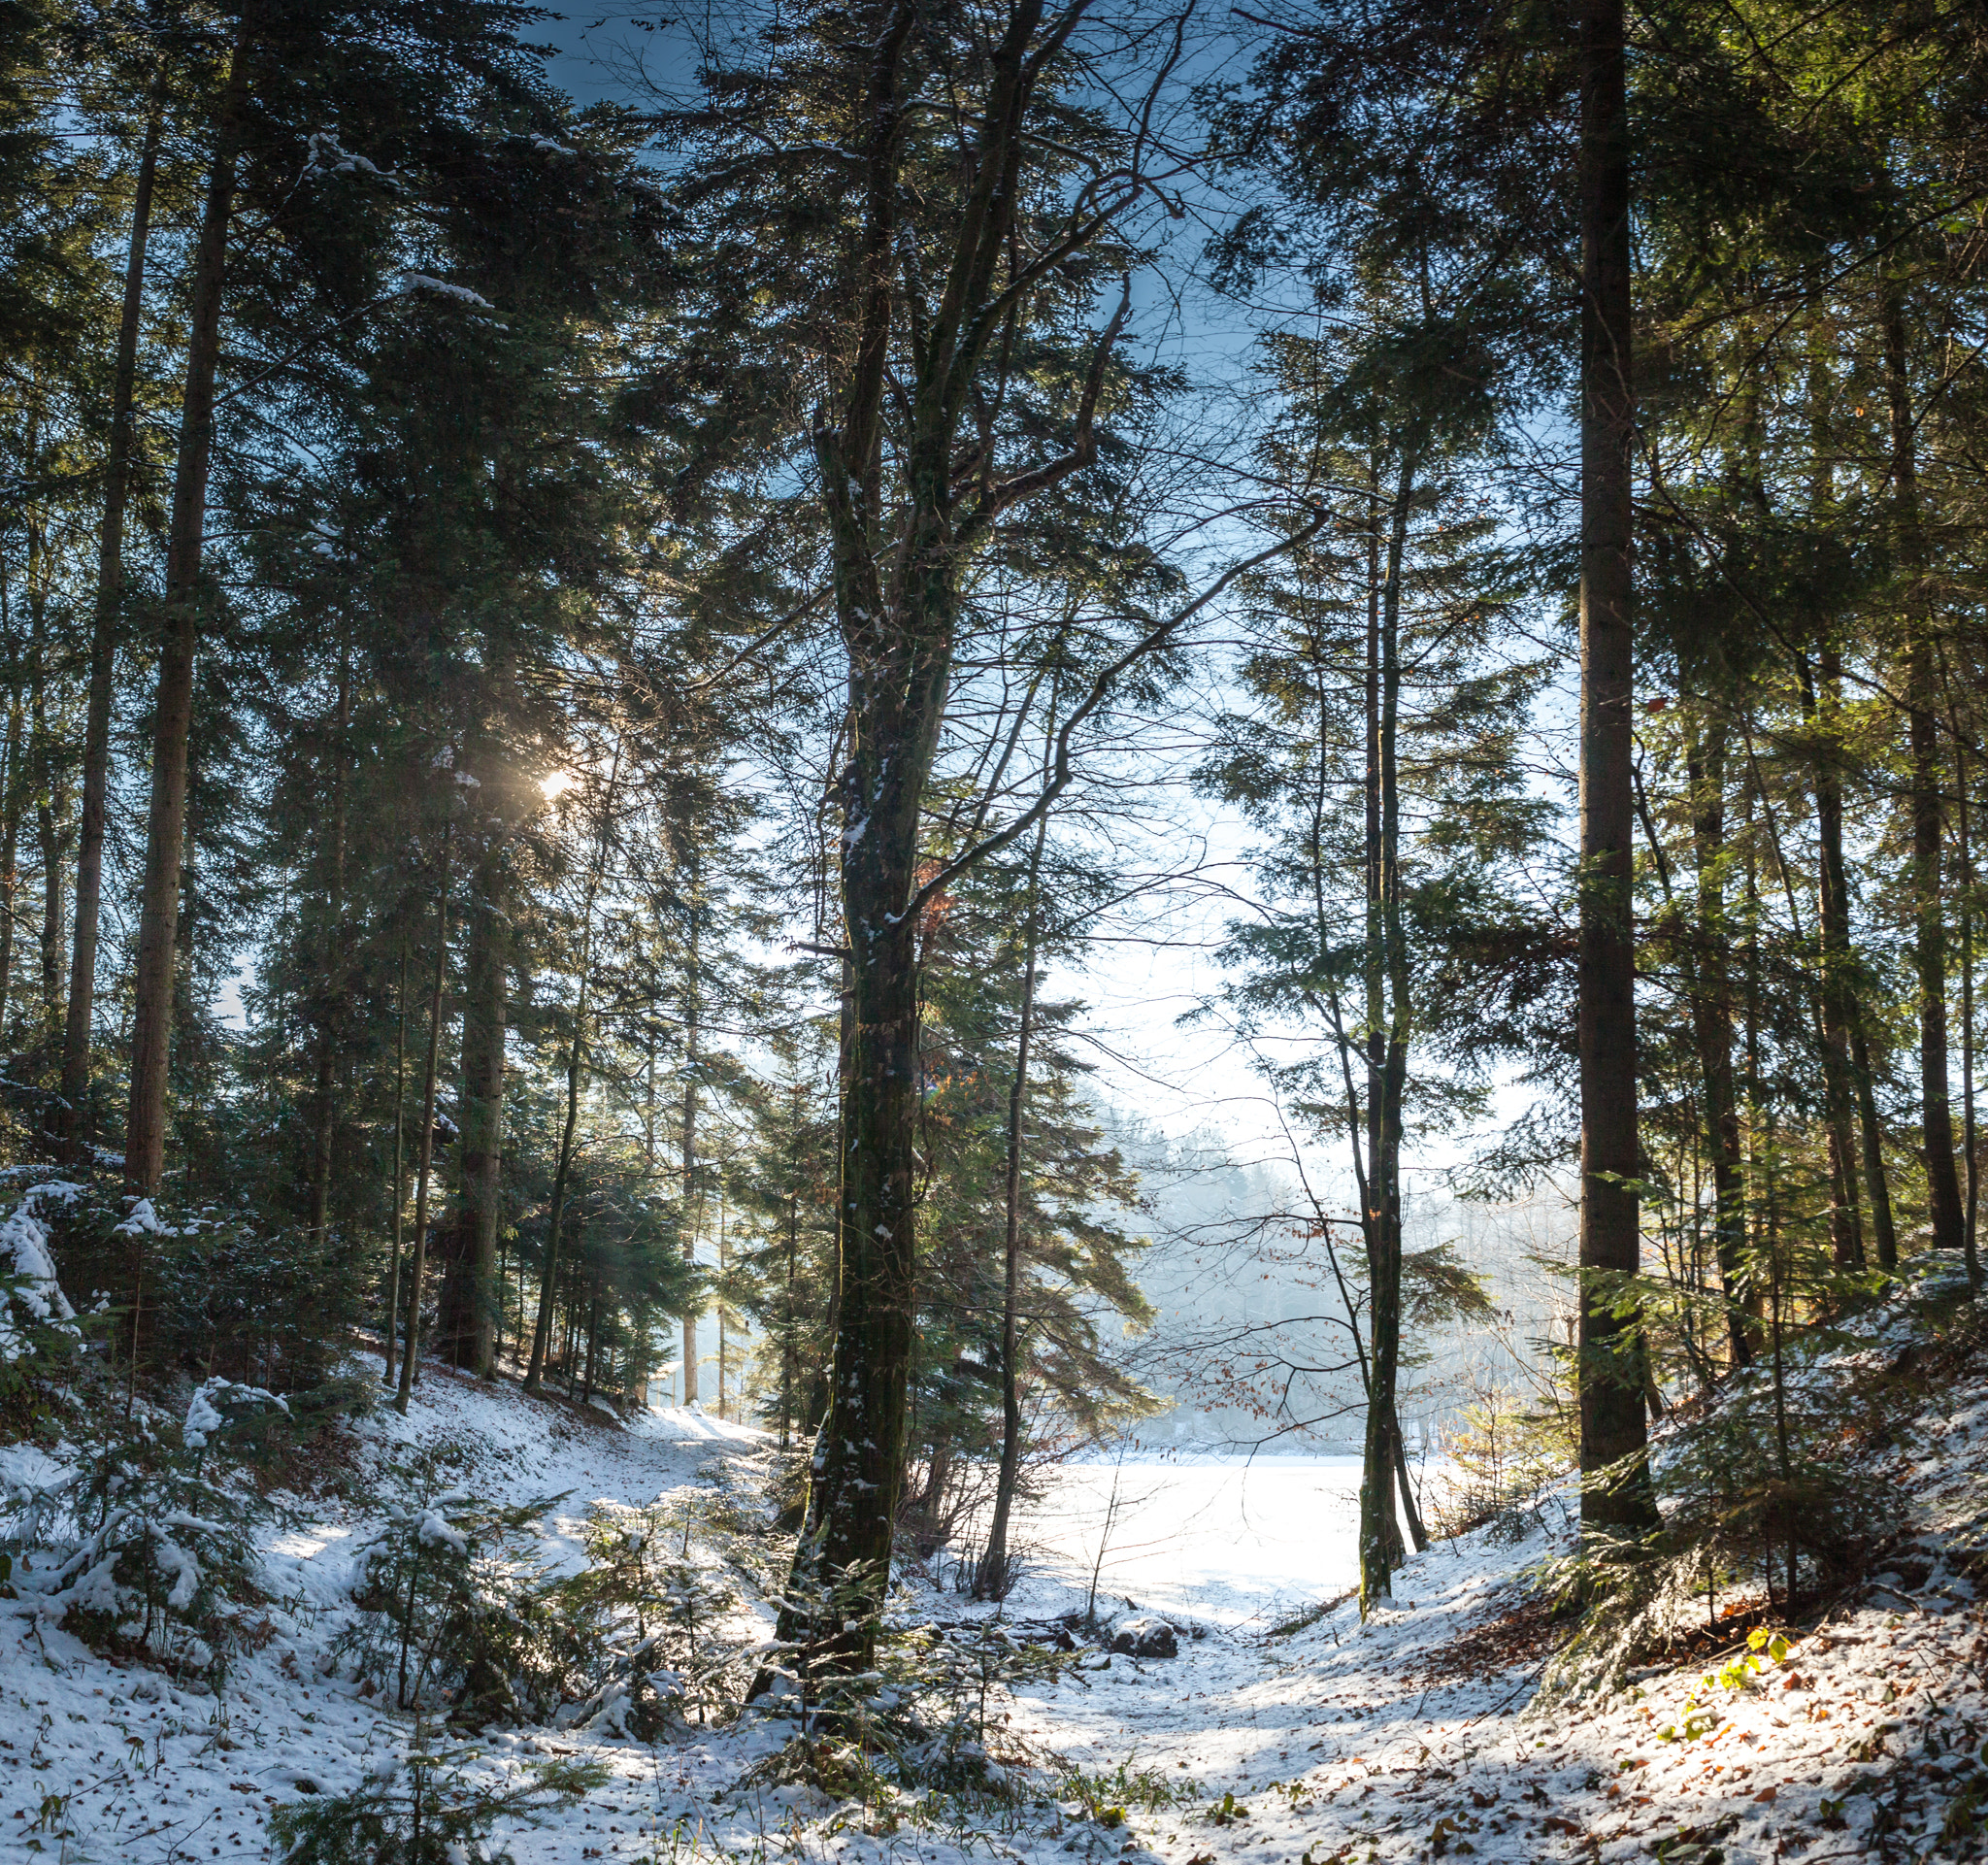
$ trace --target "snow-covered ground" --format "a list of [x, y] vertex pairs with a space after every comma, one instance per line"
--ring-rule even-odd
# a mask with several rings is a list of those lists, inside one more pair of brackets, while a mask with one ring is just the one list
[[[1978, 1752], [1988, 1726], [1982, 1615], [1954, 1549], [1988, 1516], [1988, 1485], [1974, 1449], [1988, 1430], [1988, 1385], [1971, 1374], [1887, 1453], [1914, 1488], [1917, 1535], [1881, 1589], [1836, 1610], [1753, 1687], [1701, 1686], [1702, 1663], [1598, 1705], [1525, 1713], [1554, 1628], [1518, 1583], [1555, 1541], [1555, 1513], [1516, 1547], [1476, 1535], [1435, 1547], [1398, 1577], [1397, 1604], [1361, 1625], [1350, 1604], [1306, 1619], [1290, 1610], [1349, 1583], [1353, 1470], [1348, 1460], [1076, 1466], [1024, 1523], [1026, 1579], [999, 1615], [1036, 1625], [1083, 1602], [1113, 1481], [1120, 1490], [1098, 1602], [1122, 1619], [1156, 1612], [1179, 1622], [1178, 1655], [1142, 1659], [1091, 1649], [1006, 1700], [995, 1751], [1036, 1763], [1044, 1799], [1013, 1808], [925, 1794], [879, 1812], [795, 1788], [728, 1792], [790, 1729], [757, 1717], [679, 1729], [654, 1747], [563, 1730], [489, 1731], [480, 1766], [493, 1774], [546, 1752], [602, 1760], [609, 1784], [537, 1827], [498, 1832], [520, 1865], [686, 1865], [718, 1855], [876, 1865], [993, 1857], [1066, 1865], [1070, 1854], [1171, 1865], [1295, 1865], [1467, 1854], [1501, 1860], [1656, 1856], [1670, 1865], [1922, 1856], [1971, 1845]], [[540, 1522], [547, 1555], [576, 1565], [585, 1506], [596, 1498], [646, 1504], [716, 1464], [763, 1468], [763, 1439], [697, 1413], [652, 1412], [629, 1426], [431, 1371], [407, 1420], [383, 1410], [359, 1425], [347, 1502], [321, 1494], [266, 1540], [267, 1644], [240, 1664], [219, 1698], [92, 1653], [49, 1615], [29, 1575], [0, 1606], [0, 1855], [140, 1865], [269, 1856], [268, 1815], [283, 1799], [348, 1788], [409, 1744], [409, 1724], [325, 1669], [329, 1643], [349, 1613], [351, 1552], [380, 1518], [364, 1475], [415, 1449], [447, 1450], [468, 1485], [508, 1500], [570, 1491]], [[996, 1612], [929, 1590], [904, 1600], [907, 1615], [959, 1624]], [[0, 1475], [46, 1481], [46, 1457], [0, 1449]], [[1683, 1740], [1661, 1739], [1696, 1689], [1704, 1712]]]

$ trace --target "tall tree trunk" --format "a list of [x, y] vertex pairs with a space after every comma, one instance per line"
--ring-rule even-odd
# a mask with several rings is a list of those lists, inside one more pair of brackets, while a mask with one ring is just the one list
[[1982, 1278], [1977, 1249], [1978, 1178], [1977, 1136], [1974, 1098], [1975, 1049], [1974, 1044], [1973, 883], [1966, 747], [1955, 718], [1954, 727], [1956, 796], [1956, 850], [1959, 885], [1962, 985], [1962, 1048], [1965, 1258], [1971, 1293], [1978, 1293]]
[[221, 313], [254, 11], [245, 4], [236, 33], [190, 276], [186, 316], [188, 331], [179, 446], [170, 516], [146, 858], [135, 974], [130, 1089], [125, 1140], [125, 1180], [133, 1190], [149, 1197], [157, 1187], [162, 1174], [200, 586]]
[[1844, 855], [1841, 765], [1842, 665], [1840, 649], [1833, 636], [1826, 634], [1818, 655], [1817, 717], [1820, 725], [1815, 779], [1818, 823], [1825, 1012], [1847, 1035], [1850, 1055], [1849, 1085], [1856, 1113], [1864, 1184], [1872, 1218], [1872, 1236], [1879, 1266], [1889, 1269], [1898, 1263], [1897, 1237], [1865, 1018], [1857, 982], [1857, 962], [1851, 940], [1847, 863]]
[[1729, 1340], [1736, 1366], [1746, 1368], [1753, 1358], [1744, 1307], [1744, 1183], [1733, 1059], [1734, 1026], [1725, 892], [1725, 723], [1710, 714], [1692, 734], [1687, 750], [1697, 898], [1698, 946], [1691, 1015], [1705, 1104], [1705, 1124], [1714, 1186], [1714, 1246], [1726, 1309]]
[[545, 1261], [533, 1343], [522, 1388], [536, 1394], [542, 1385], [553, 1322], [562, 1228], [576, 1143], [580, 1093], [584, 1065], [595, 907], [611, 843], [620, 747], [617, 743], [602, 813], [594, 861], [583, 899], [573, 1030], [568, 1050], [565, 1115], [548, 1212]]
[[467, 1245], [461, 1273], [467, 1278], [467, 1338], [460, 1343], [458, 1363], [470, 1365], [481, 1379], [494, 1378], [499, 1302], [497, 1263], [501, 1211], [503, 1126], [509, 943], [504, 904], [497, 896], [502, 875], [502, 850], [493, 850], [480, 866], [472, 908], [466, 962], [463, 1041], [464, 1117], [462, 1123], [461, 1167]]
[[1914, 438], [1902, 288], [1888, 280], [1881, 291], [1882, 333], [1891, 437], [1894, 538], [1901, 569], [1905, 578], [1906, 686], [1912, 839], [1911, 881], [1920, 1037], [1921, 1122], [1933, 1248], [1960, 1252], [1965, 1249], [1965, 1219], [1955, 1163], [1949, 1082], [1945, 924], [1941, 866], [1944, 816], [1933, 634], [1934, 618], [1924, 586], [1925, 552], [1919, 514]]
[[1429, 1537], [1420, 1514], [1407, 1457], [1405, 1435], [1397, 1407], [1392, 1433], [1395, 1447], [1396, 1470], [1401, 1513], [1407, 1523], [1411, 1544], [1417, 1553], [1427, 1551]]
[[[684, 849], [686, 944], [683, 988], [684, 1048], [685, 1058], [680, 1131], [680, 1201], [684, 1261], [694, 1264], [702, 1213], [697, 1165], [701, 1019], [701, 901], [698, 855], [686, 833]], [[698, 1312], [687, 1305], [681, 1319], [681, 1395], [685, 1407], [699, 1401]]]
[[1410, 991], [1401, 897], [1398, 760], [1401, 593], [1406, 539], [1414, 492], [1416, 464], [1412, 451], [1403, 459], [1392, 502], [1378, 604], [1370, 601], [1368, 673], [1368, 933], [1366, 957], [1369, 1075], [1369, 1155], [1366, 1225], [1370, 1309], [1369, 1384], [1360, 1510], [1361, 1608], [1363, 1615], [1391, 1592], [1391, 1574], [1405, 1558], [1397, 1506], [1398, 1468], [1405, 1460], [1397, 1411], [1401, 1320], [1402, 1227], [1400, 1162], [1408, 1048], [1411, 1025]]
[[90, 651], [76, 879], [74, 927], [57, 1116], [62, 1156], [79, 1165], [90, 1156], [93, 1123], [90, 1105], [90, 1044], [100, 923], [112, 696], [123, 596], [122, 538], [129, 484], [137, 347], [140, 334], [149, 220], [164, 114], [163, 88], [153, 89], [134, 189], [123, 296], [115, 367]]
[[[1818, 840], [1819, 1000], [1831, 1179], [1854, 1221], [1860, 1168], [1880, 1260], [1896, 1260], [1895, 1232], [1862, 1034], [1843, 848], [1843, 767], [1841, 657], [1837, 617], [1822, 611], [1814, 618], [1816, 664], [1812, 673], [1807, 654], [1797, 652], [1796, 670], [1810, 745]], [[1831, 392], [1828, 331], [1813, 324], [1808, 333], [1806, 394], [1810, 443], [1809, 522], [1822, 535], [1836, 519], [1833, 451], [1828, 420]], [[1866, 1261], [1861, 1220], [1852, 1225], [1832, 1224], [1836, 1260], [1843, 1267], [1862, 1269]]]
[[785, 1282], [780, 1349], [781, 1371], [779, 1426], [780, 1449], [789, 1449], [796, 1391], [798, 1383], [797, 1300], [798, 1253], [798, 1194], [789, 1192], [785, 1245]]
[[4, 784], [0, 784], [0, 1051], [6, 1045], [18, 907], [18, 835], [26, 801], [25, 759], [23, 736], [25, 710], [18, 689], [10, 694], [4, 760]]
[[577, 1132], [579, 1093], [583, 1064], [583, 1033], [587, 1005], [591, 920], [590, 913], [580, 948], [580, 974], [576, 998], [574, 1030], [568, 1049], [566, 1107], [547, 1218], [545, 1262], [532, 1348], [523, 1383], [523, 1390], [536, 1394], [542, 1386], [550, 1342], [561, 1252], [561, 1237]]
[[1812, 780], [1818, 833], [1819, 999], [1825, 1109], [1832, 1182], [1833, 1256], [1839, 1268], [1862, 1269], [1866, 1251], [1855, 1195], [1858, 1158], [1854, 1136], [1856, 1087], [1850, 1050], [1856, 1012], [1842, 846], [1842, 797], [1839, 763], [1840, 742], [1834, 701], [1839, 700], [1839, 660], [1826, 648], [1823, 692], [1816, 692], [1806, 656], [1798, 656], [1797, 672], [1812, 750]]
[[57, 1052], [62, 1025], [62, 957], [66, 940], [66, 867], [67, 789], [50, 716], [50, 676], [51, 655], [46, 607], [53, 571], [52, 551], [38, 517], [30, 516], [28, 531], [28, 589], [31, 612], [29, 746], [43, 897], [39, 946], [41, 1022], [34, 1045], [38, 1058], [50, 1058]]
[[401, 948], [396, 1009], [395, 1090], [393, 1107], [394, 1146], [392, 1190], [392, 1214], [383, 1384], [394, 1385], [399, 1335], [405, 1193], [405, 1072], [407, 1028], [408, 949], [404, 940]]
[[981, 1601], [1005, 1599], [1009, 1586], [1008, 1540], [1011, 1515], [1018, 1482], [1022, 1428], [1020, 1391], [1020, 1313], [1022, 1242], [1023, 1129], [1040, 944], [1039, 883], [1047, 823], [1047, 814], [1038, 822], [1027, 870], [1022, 976], [1014, 1067], [1008, 1099], [1004, 1191], [1004, 1263], [1001, 1381], [1003, 1424], [996, 1494], [986, 1547], [974, 1578], [974, 1596]]
[[[1583, 1528], [1638, 1531], [1655, 1523], [1655, 1507], [1643, 1454], [1646, 1429], [1639, 1322], [1626, 1312], [1620, 1282], [1640, 1269], [1639, 1150], [1633, 902], [1633, 486], [1632, 268], [1623, 0], [1580, 0], [1579, 204], [1581, 227], [1581, 344], [1580, 822], [1578, 1024], [1581, 1127], [1579, 1397]], [[1605, 1482], [1600, 1473], [1627, 1467], [1627, 1476]]]
[[437, 893], [436, 955], [430, 996], [420, 1134], [417, 1154], [414, 1231], [407, 1289], [407, 1334], [394, 1407], [403, 1416], [408, 1412], [413, 1385], [420, 1363], [420, 1319], [425, 1272], [433, 1145], [441, 1033], [446, 997], [452, 817], [445, 819], [441, 855], [441, 871]]
[[862, 217], [850, 264], [852, 339], [830, 415], [816, 422], [815, 454], [831, 542], [837, 621], [848, 661], [847, 754], [840, 776], [842, 902], [852, 986], [848, 1073], [843, 1086], [837, 1316], [828, 1411], [818, 1435], [780, 1637], [813, 1643], [817, 1661], [868, 1668], [903, 1489], [917, 1257], [920, 893], [919, 863], [919, 818], [948, 700], [965, 566], [1000, 511], [1045, 489], [1095, 457], [1091, 422], [1104, 366], [1123, 323], [1125, 296], [1095, 350], [1069, 453], [1011, 480], [997, 499], [986, 477], [976, 490], [958, 473], [971, 407], [1011, 320], [1001, 283], [1012, 261], [1014, 214], [1030, 187], [1028, 122], [1036, 87], [1079, 15], [1068, 10], [1045, 25], [1041, 0], [1016, 0], [988, 57], [953, 248], [942, 263], [944, 283], [917, 313], [896, 515], [884, 513], [883, 432], [902, 381], [891, 361], [901, 323], [903, 168], [908, 120], [903, 67], [921, 17], [909, 0], [888, 0], [858, 55], [868, 62], [857, 111]]
[[330, 748], [333, 764], [332, 805], [324, 905], [325, 924], [319, 970], [309, 1230], [321, 1247], [325, 1239], [336, 1118], [335, 1070], [345, 989], [343, 922], [348, 804], [348, 738], [350, 699], [349, 636], [341, 646], [338, 687]]

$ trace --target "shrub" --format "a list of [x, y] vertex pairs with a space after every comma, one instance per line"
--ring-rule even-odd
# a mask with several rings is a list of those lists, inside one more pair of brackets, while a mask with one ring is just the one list
[[1575, 1449], [1572, 1397], [1555, 1384], [1541, 1383], [1532, 1402], [1503, 1384], [1485, 1382], [1443, 1438], [1442, 1452], [1450, 1473], [1434, 1494], [1432, 1519], [1438, 1536], [1452, 1537], [1489, 1526], [1495, 1539], [1511, 1545], [1526, 1539], [1540, 1521], [1548, 1491], [1575, 1466]]
[[1001, 1725], [989, 1715], [999, 1696], [1020, 1683], [1053, 1680], [1079, 1655], [1017, 1640], [1007, 1628], [992, 1620], [949, 1632], [935, 1626], [878, 1633], [874, 1670], [849, 1674], [812, 1664], [809, 1646], [787, 1647], [778, 1672], [788, 1687], [770, 1706], [798, 1715], [803, 1729], [793, 1741], [747, 1775], [746, 1782], [802, 1781], [845, 1796], [873, 1799], [879, 1784], [1010, 1799], [1019, 1791], [1013, 1769], [1025, 1757], [992, 1752], [989, 1736]]
[[584, 1534], [589, 1567], [557, 1588], [565, 1614], [601, 1628], [607, 1666], [583, 1713], [596, 1730], [653, 1740], [671, 1720], [694, 1706], [707, 1718], [728, 1696], [720, 1682], [727, 1668], [717, 1634], [721, 1618], [737, 1599], [719, 1568], [690, 1552], [691, 1528], [701, 1518], [688, 1496], [679, 1503], [660, 1502], [642, 1508], [596, 1504]]
[[545, 1812], [581, 1798], [606, 1781], [608, 1772], [597, 1764], [558, 1761], [535, 1764], [500, 1785], [480, 1780], [470, 1771], [473, 1749], [434, 1750], [419, 1726], [406, 1761], [390, 1760], [350, 1793], [295, 1801], [278, 1809], [270, 1823], [284, 1865], [514, 1865], [509, 1850], [489, 1850], [491, 1830], [501, 1819], [539, 1825]]
[[390, 1691], [397, 1708], [423, 1711], [447, 1705], [454, 1720], [475, 1725], [504, 1714], [527, 1720], [547, 1720], [581, 1681], [600, 1669], [600, 1638], [581, 1615], [552, 1609], [558, 1599], [531, 1547], [536, 1521], [562, 1498], [548, 1495], [509, 1507], [494, 1506], [464, 1491], [441, 1488], [433, 1464], [422, 1463], [397, 1473], [400, 1495], [380, 1531], [357, 1551], [349, 1586], [360, 1613], [334, 1648], [365, 1680]]
[[257, 1633], [248, 1610], [260, 1602], [253, 1530], [269, 1512], [251, 1492], [219, 1482], [201, 1468], [206, 1446], [177, 1444], [143, 1417], [84, 1444], [70, 1475], [53, 1486], [12, 1492], [9, 1551], [51, 1549], [57, 1562], [43, 1588], [68, 1627], [96, 1649], [122, 1651], [218, 1685], [235, 1654], [256, 1643]]
[[51, 1249], [49, 1212], [67, 1203], [80, 1188], [60, 1181], [29, 1186], [13, 1212], [0, 1221], [0, 1415], [13, 1415], [12, 1422], [24, 1431], [43, 1409], [34, 1396], [69, 1364], [83, 1337], [77, 1315], [59, 1283]]
[[1904, 1516], [1897, 1485], [1872, 1474], [1851, 1455], [1861, 1426], [1876, 1423], [1857, 1340], [1817, 1326], [1802, 1343], [1730, 1379], [1714, 1399], [1689, 1414], [1673, 1413], [1657, 1441], [1649, 1465], [1664, 1518], [1660, 1529], [1640, 1539], [1613, 1542], [1590, 1534], [1576, 1553], [1547, 1567], [1544, 1577], [1566, 1601], [1587, 1606], [1577, 1633], [1546, 1676], [1547, 1696], [1574, 1696], [1616, 1685], [1626, 1672], [1739, 1612], [1796, 1615], [1799, 1601], [1836, 1590], [1859, 1574], [1870, 1551], [1893, 1533]]
[[73, 1298], [87, 1308], [102, 1303], [121, 1315], [119, 1355], [136, 1351], [143, 1372], [171, 1375], [193, 1371], [285, 1392], [293, 1401], [332, 1381], [341, 1350], [342, 1324], [355, 1315], [355, 1253], [329, 1240], [281, 1224], [264, 1224], [244, 1209], [133, 1198], [110, 1182], [37, 1186], [45, 1249]]

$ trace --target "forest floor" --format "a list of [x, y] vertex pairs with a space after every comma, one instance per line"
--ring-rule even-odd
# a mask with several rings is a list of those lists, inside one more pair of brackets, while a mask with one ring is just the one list
[[[1049, 1675], [996, 1689], [987, 1707], [987, 1748], [1021, 1789], [1012, 1801], [929, 1790], [839, 1802], [810, 1786], [741, 1787], [741, 1778], [781, 1747], [793, 1725], [756, 1714], [677, 1730], [654, 1746], [571, 1728], [484, 1732], [474, 1766], [493, 1778], [547, 1753], [600, 1760], [610, 1779], [583, 1801], [493, 1836], [522, 1865], [793, 1858], [805, 1865], [888, 1865], [987, 1858], [1054, 1865], [1108, 1858], [1129, 1865], [1300, 1865], [1467, 1855], [1488, 1860], [1652, 1857], [1667, 1865], [1975, 1855], [1988, 1804], [1985, 1613], [1963, 1570], [1988, 1517], [1988, 1374], [1967, 1368], [1931, 1384], [1915, 1415], [1870, 1453], [1905, 1487], [1911, 1518], [1874, 1575], [1790, 1632], [1789, 1654], [1744, 1684], [1704, 1682], [1745, 1646], [1738, 1631], [1641, 1676], [1633, 1691], [1563, 1708], [1532, 1702], [1541, 1669], [1562, 1634], [1528, 1579], [1569, 1534], [1561, 1504], [1435, 1546], [1401, 1572], [1394, 1605], [1360, 1622], [1350, 1600], [1274, 1618], [1260, 1587], [1181, 1577], [1143, 1600], [1100, 1599], [1125, 1630], [1172, 1620], [1178, 1655], [1139, 1658], [1083, 1643]], [[344, 1792], [410, 1745], [410, 1725], [339, 1675], [328, 1649], [348, 1615], [350, 1555], [381, 1513], [373, 1477], [415, 1448], [443, 1453], [465, 1486], [513, 1502], [566, 1491], [538, 1524], [547, 1557], [577, 1566], [586, 1504], [598, 1498], [633, 1503], [762, 1482], [771, 1463], [764, 1436], [689, 1412], [653, 1412], [628, 1424], [431, 1369], [406, 1420], [385, 1408], [359, 1423], [339, 1483], [316, 1482], [264, 1548], [269, 1642], [236, 1667], [221, 1697], [92, 1653], [45, 1613], [31, 1574], [0, 1605], [0, 1857], [144, 1865], [270, 1856], [269, 1813], [299, 1794]], [[1005, 1626], [1044, 1629], [1086, 1602], [1089, 1563], [1049, 1547], [999, 1613]], [[899, 1616], [969, 1639], [995, 1611], [916, 1581], [902, 1593]], [[0, 1450], [0, 1479], [47, 1481], [52, 1460], [21, 1447]], [[1910, 1329], [1894, 1317], [1871, 1335], [1872, 1356], [1906, 1352]], [[771, 1612], [750, 1598], [737, 1608], [735, 1634], [768, 1636]]]

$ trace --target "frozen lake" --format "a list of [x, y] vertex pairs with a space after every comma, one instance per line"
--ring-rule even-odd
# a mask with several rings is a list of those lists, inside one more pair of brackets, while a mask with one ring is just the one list
[[1019, 1515], [1014, 1540], [1034, 1577], [1085, 1589], [1104, 1544], [1098, 1586], [1101, 1601], [1170, 1607], [1231, 1622], [1269, 1616], [1343, 1590], [1356, 1583], [1359, 1458], [1344, 1455], [1309, 1459], [1268, 1457], [1249, 1462], [1205, 1459], [1067, 1464], [1044, 1473], [1042, 1498]]

